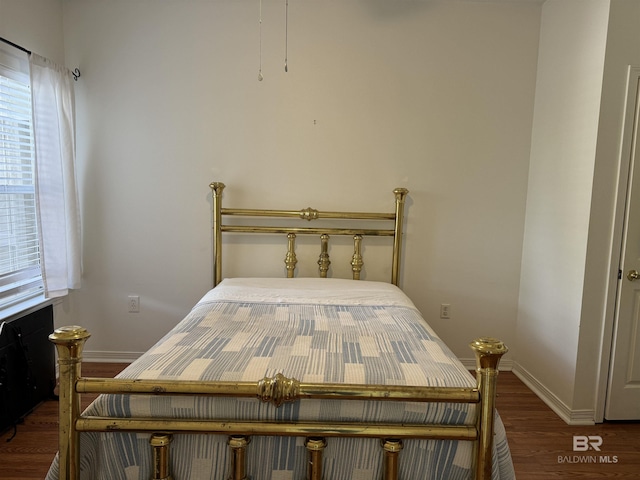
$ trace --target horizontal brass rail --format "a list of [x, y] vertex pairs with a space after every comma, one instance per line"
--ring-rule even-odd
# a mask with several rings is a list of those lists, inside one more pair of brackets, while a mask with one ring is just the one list
[[[479, 393], [477, 388], [437, 387], [417, 387], [374, 385], [330, 384], [307, 383], [299, 382], [298, 389], [293, 400], [302, 398], [311, 399], [352, 399], [426, 402], [479, 403]], [[248, 397], [260, 397], [260, 391], [257, 382], [219, 382], [197, 381], [121, 379], [89, 378], [80, 378], [76, 383], [76, 392], [81, 393], [106, 394], [190, 395]]]
[[[280, 210], [258, 209], [221, 208], [221, 215], [260, 217], [289, 218], [301, 218], [301, 210]], [[335, 219], [366, 220], [395, 220], [395, 213], [378, 213], [356, 212], [350, 212], [320, 211], [314, 210], [316, 218]]]
[[300, 234], [323, 235], [321, 234], [334, 235], [351, 235], [374, 236], [394, 236], [394, 230], [380, 229], [359, 229], [337, 228], [294, 227], [281, 227], [259, 226], [249, 226], [221, 225], [221, 232], [250, 233], [269, 233], [286, 234], [291, 233]]
[[225, 421], [198, 419], [144, 418], [134, 418], [118, 419], [107, 417], [83, 416], [76, 421], [76, 430], [82, 432], [154, 432], [191, 433], [237, 435], [305, 436], [337, 437], [342, 436], [365, 438], [419, 438], [428, 439], [477, 440], [477, 431], [475, 426], [461, 425], [419, 425], [340, 423], [302, 422], [298, 423], [277, 422]]

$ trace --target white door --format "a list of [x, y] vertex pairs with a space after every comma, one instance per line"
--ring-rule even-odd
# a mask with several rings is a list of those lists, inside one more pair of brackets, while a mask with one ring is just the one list
[[628, 154], [630, 163], [626, 205], [616, 313], [605, 412], [605, 418], [609, 420], [640, 420], [640, 140], [639, 136], [640, 110], [640, 69], [630, 69], [626, 119], [627, 123], [623, 148]]

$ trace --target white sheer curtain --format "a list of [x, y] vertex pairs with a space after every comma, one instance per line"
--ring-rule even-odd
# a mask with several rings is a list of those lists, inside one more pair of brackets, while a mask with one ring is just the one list
[[34, 122], [36, 177], [36, 197], [42, 274], [46, 299], [66, 295], [69, 289], [79, 288], [81, 279], [81, 235], [75, 171], [75, 111], [73, 81], [68, 70], [33, 52], [30, 56], [30, 68]]

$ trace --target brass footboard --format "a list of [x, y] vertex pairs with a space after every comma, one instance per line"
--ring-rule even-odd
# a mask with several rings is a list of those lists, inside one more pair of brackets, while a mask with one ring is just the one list
[[[150, 432], [155, 471], [150, 473], [150, 479], [171, 480], [169, 453], [172, 434], [185, 433], [224, 434], [229, 435], [230, 462], [228, 480], [246, 480], [245, 453], [252, 435], [304, 436], [309, 458], [308, 480], [320, 479], [322, 474], [322, 453], [330, 437], [360, 437], [381, 439], [381, 453], [384, 457], [385, 480], [397, 480], [403, 440], [411, 438], [467, 440], [476, 442], [475, 479], [491, 479], [493, 429], [498, 363], [507, 349], [503, 342], [490, 338], [481, 338], [471, 343], [477, 362], [477, 388], [421, 387], [305, 383], [280, 375], [255, 382], [218, 382], [85, 378], [81, 376], [82, 349], [90, 334], [82, 327], [71, 326], [58, 329], [49, 337], [58, 350], [60, 379], [59, 424], [59, 480], [79, 480], [79, 432]], [[374, 424], [345, 422], [325, 423], [248, 422], [223, 420], [95, 417], [80, 414], [80, 395], [84, 393], [227, 396], [232, 397], [254, 397], [277, 406], [307, 398], [334, 398], [359, 400], [467, 403], [478, 404], [476, 423], [472, 425]]]

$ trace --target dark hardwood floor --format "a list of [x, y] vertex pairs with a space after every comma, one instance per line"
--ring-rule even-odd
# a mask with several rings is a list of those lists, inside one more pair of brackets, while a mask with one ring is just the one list
[[[498, 398], [497, 402], [498, 410], [504, 422], [518, 480], [527, 480], [629, 478], [640, 479], [640, 422], [608, 422], [591, 426], [569, 426], [562, 420], [520, 381], [513, 373], [501, 372], [499, 377]], [[599, 450], [574, 451], [574, 436], [599, 436], [603, 439]]]
[[[58, 449], [58, 424], [57, 420], [58, 412], [58, 401], [50, 400], [40, 404], [25, 418], [23, 423], [17, 425], [16, 430], [9, 430], [0, 435], [0, 480], [43, 480]], [[116, 363], [82, 363], [82, 375], [96, 377], [113, 377], [125, 368], [128, 364]], [[82, 402], [82, 410], [94, 399], [96, 395], [83, 395]]]
[[[518, 480], [528, 480], [630, 478], [640, 478], [640, 422], [606, 423], [594, 426], [575, 427], [566, 425], [511, 372], [502, 372], [499, 377], [498, 408], [506, 428], [510, 447]], [[0, 480], [43, 480], [57, 449], [57, 402], [53, 400], [39, 405], [17, 428], [16, 432], [8, 431], [0, 435]], [[121, 371], [125, 364], [109, 364], [87, 363], [83, 365], [83, 375], [111, 377]], [[601, 436], [600, 451], [573, 451], [573, 436]], [[92, 398], [83, 398], [83, 404], [87, 405]]]

